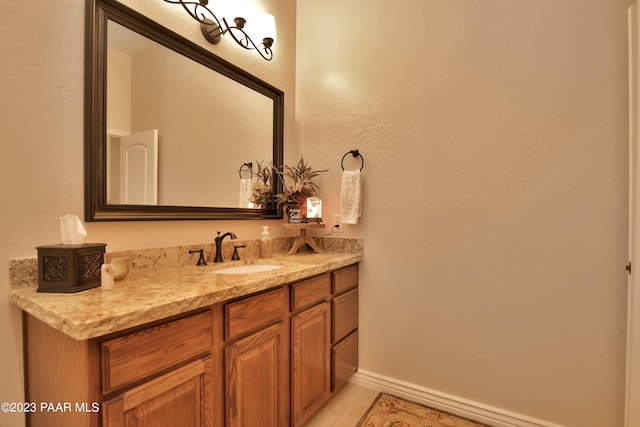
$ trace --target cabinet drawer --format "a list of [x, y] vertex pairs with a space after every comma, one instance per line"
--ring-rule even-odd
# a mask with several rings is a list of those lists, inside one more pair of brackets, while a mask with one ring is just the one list
[[229, 340], [237, 338], [250, 331], [282, 319], [287, 310], [285, 298], [285, 292], [284, 288], [279, 288], [263, 294], [247, 298], [225, 305], [224, 313], [225, 317], [225, 340]]
[[158, 372], [193, 357], [206, 352], [210, 352], [213, 344], [213, 336], [212, 313], [209, 311], [174, 321], [101, 343], [102, 363], [103, 393], [107, 393]]
[[333, 272], [333, 294], [337, 295], [342, 293], [357, 286], [358, 284], [358, 263], [353, 265], [349, 266]]
[[314, 278], [292, 285], [291, 290], [291, 310], [296, 311], [313, 305], [329, 298], [331, 294], [331, 278], [329, 274], [326, 274], [321, 276]]
[[358, 331], [356, 330], [335, 346], [332, 350], [332, 392], [342, 387], [357, 370], [358, 366]]
[[333, 319], [332, 342], [336, 343], [353, 331], [358, 327], [358, 288], [354, 289], [334, 298], [332, 307], [333, 311]]

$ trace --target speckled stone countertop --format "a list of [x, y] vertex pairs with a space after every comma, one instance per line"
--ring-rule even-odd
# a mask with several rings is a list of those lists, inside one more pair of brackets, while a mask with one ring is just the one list
[[[115, 289], [103, 292], [100, 287], [72, 294], [50, 293], [38, 293], [35, 286], [15, 286], [10, 294], [10, 301], [23, 310], [53, 327], [78, 340], [90, 339], [168, 317], [296, 281], [359, 262], [362, 257], [361, 244], [359, 250], [346, 252], [304, 253], [293, 255], [278, 254], [266, 259], [251, 259], [243, 261], [226, 261], [222, 264], [210, 264], [206, 266], [179, 265], [168, 268], [151, 269], [137, 274], [131, 274], [123, 280], [115, 282]], [[215, 274], [214, 270], [251, 263], [283, 265], [279, 269], [247, 274]], [[13, 277], [13, 282], [21, 280]]]

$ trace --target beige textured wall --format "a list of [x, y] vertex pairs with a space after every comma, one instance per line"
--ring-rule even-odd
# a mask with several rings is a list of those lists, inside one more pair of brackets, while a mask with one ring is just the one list
[[[0, 401], [23, 401], [21, 324], [20, 312], [8, 302], [8, 259], [16, 257], [36, 257], [35, 246], [59, 242], [58, 217], [68, 213], [83, 216], [83, 152], [84, 2], [80, 0], [64, 0], [49, 2], [0, 0], [0, 113], [0, 190], [2, 210], [0, 225], [0, 339], [3, 344], [0, 359]], [[186, 221], [180, 222], [91, 223], [86, 226], [91, 241], [108, 242], [108, 250], [167, 246], [212, 241], [217, 230], [236, 232], [240, 238], [259, 238], [261, 223], [250, 221]], [[297, 157], [297, 145], [293, 140], [295, 77], [295, 25], [282, 25], [278, 30], [276, 57], [270, 62], [263, 61], [257, 54], [239, 49], [227, 40], [214, 48], [216, 53], [285, 91], [285, 143], [293, 158]], [[173, 6], [154, 0], [130, 0], [127, 4], [150, 14], [159, 7], [156, 19], [195, 40], [202, 40], [198, 26], [188, 20], [179, 6]], [[254, 4], [270, 11], [276, 16], [277, 22], [295, 22], [295, 0], [253, 0]], [[23, 416], [0, 414], [0, 425], [21, 426]], [[273, 226], [273, 236], [285, 235], [281, 228]]]
[[[572, 427], [621, 427], [623, 414], [626, 289], [627, 168], [626, 2], [595, 0], [547, 0], [528, 2], [507, 0], [463, 1], [303, 0], [298, 2], [297, 86], [296, 119], [303, 153], [316, 167], [340, 170], [340, 158], [348, 149], [359, 148], [366, 159], [364, 216], [359, 226], [347, 226], [347, 233], [363, 237], [366, 242], [361, 272], [360, 367], [365, 370], [527, 416]], [[320, 186], [329, 210], [337, 210], [338, 174], [325, 175]]]
[[[533, 417], [575, 427], [619, 426], [622, 422], [625, 320], [626, 194], [626, 2], [609, 0], [517, 2], [502, 0], [456, 2], [411, 0], [299, 1], [296, 139], [293, 138], [294, 115], [295, 5], [290, 1], [263, 1], [278, 20], [277, 58], [269, 64], [225, 42], [214, 49], [221, 55], [285, 91], [287, 160], [295, 162], [300, 145], [315, 167], [332, 169], [320, 181], [328, 212], [336, 211], [339, 159], [350, 148], [360, 148], [365, 156], [365, 216], [359, 226], [347, 226], [346, 234], [366, 238], [366, 257], [362, 265], [361, 336], [361, 365], [363, 369]], [[0, 125], [0, 188], [3, 210], [0, 237], [0, 294], [7, 295], [7, 258], [35, 256], [35, 246], [58, 241], [57, 217], [67, 213], [83, 214], [83, 66], [84, 8], [82, 1], [45, 2], [0, 0]], [[108, 242], [111, 250], [211, 241], [216, 230], [233, 230], [243, 237], [259, 236], [256, 222], [87, 223], [91, 240]], [[20, 314], [4, 297], [0, 311], [0, 336], [5, 344], [0, 355], [0, 402], [23, 400]], [[195, 40], [201, 40], [198, 28], [187, 21], [176, 6], [164, 5], [154, 18]], [[160, 1], [128, 0], [134, 7], [151, 12]], [[18, 425], [22, 417], [2, 416], [0, 424]]]
[[131, 68], [132, 64], [131, 57], [115, 49], [108, 49], [107, 54], [107, 88], [108, 92], [107, 99], [107, 114], [106, 118], [107, 122], [106, 127], [108, 131], [113, 130], [130, 133], [131, 131]]

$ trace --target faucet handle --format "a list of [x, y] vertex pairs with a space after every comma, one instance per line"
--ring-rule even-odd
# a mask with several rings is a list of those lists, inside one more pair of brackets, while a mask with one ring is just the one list
[[234, 244], [234, 251], [232, 256], [232, 260], [240, 260], [240, 258], [237, 251], [239, 247], [240, 248], [244, 248], [247, 246], [245, 245], [239, 245], [235, 246]]
[[190, 255], [191, 254], [200, 252], [199, 253], [200, 255], [196, 265], [199, 266], [203, 266], [207, 265], [207, 263], [204, 257], [204, 249], [197, 249], [193, 250], [189, 250]]

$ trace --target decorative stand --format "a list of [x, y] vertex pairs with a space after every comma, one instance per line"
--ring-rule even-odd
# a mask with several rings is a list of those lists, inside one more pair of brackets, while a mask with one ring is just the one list
[[306, 244], [310, 246], [315, 252], [320, 253], [325, 252], [317, 246], [314, 241], [311, 237], [307, 236], [306, 232], [308, 228], [325, 228], [325, 224], [321, 223], [300, 223], [296, 224], [292, 223], [285, 223], [281, 224], [286, 228], [295, 229], [300, 229], [300, 235], [296, 239], [293, 245], [288, 254], [292, 255], [297, 253], [300, 247]]

